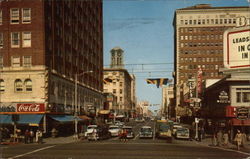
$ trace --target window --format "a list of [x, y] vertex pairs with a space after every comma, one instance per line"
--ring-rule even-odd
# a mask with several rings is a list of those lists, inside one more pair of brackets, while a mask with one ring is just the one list
[[123, 98], [121, 96], [120, 98], [120, 102], [122, 102]]
[[0, 92], [4, 92], [5, 90], [4, 80], [2, 79], [0, 79]]
[[123, 90], [121, 88], [120, 90], [120, 94], [122, 94]]
[[23, 66], [26, 67], [30, 67], [32, 63], [32, 57], [30, 56], [23, 56]]
[[32, 90], [32, 81], [30, 79], [26, 79], [25, 82], [25, 91], [27, 92], [31, 92]]
[[10, 14], [11, 18], [10, 16], [11, 24], [19, 24], [19, 9], [17, 8], [13, 8], [10, 10]]
[[0, 10], [0, 25], [2, 25], [2, 10]]
[[11, 35], [11, 46], [12, 48], [16, 48], [20, 46], [20, 36], [18, 32], [12, 32]]
[[20, 67], [20, 57], [18, 56], [12, 56], [12, 67]]
[[31, 9], [29, 8], [23, 8], [22, 11], [22, 23], [30, 23], [31, 21]]
[[113, 89], [113, 93], [116, 94], [116, 89]]
[[22, 46], [25, 47], [31, 47], [31, 32], [23, 32], [22, 37]]
[[18, 92], [22, 92], [23, 90], [23, 85], [21, 80], [20, 79], [16, 79], [15, 82], [15, 91]]
[[250, 101], [250, 88], [236, 88], [236, 91], [237, 101], [235, 102], [240, 103], [249, 103]]
[[3, 56], [0, 56], [0, 68], [3, 68]]
[[0, 48], [3, 48], [3, 33], [0, 33]]

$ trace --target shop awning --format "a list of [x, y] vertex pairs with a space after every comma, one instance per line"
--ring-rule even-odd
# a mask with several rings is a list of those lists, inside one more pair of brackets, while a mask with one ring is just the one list
[[0, 124], [11, 124], [12, 122], [12, 116], [10, 115], [0, 114]]
[[31, 126], [39, 126], [39, 124], [44, 115], [38, 114], [22, 114], [20, 115], [19, 116], [19, 120], [16, 122], [19, 124], [29, 124]]
[[70, 115], [49, 115], [51, 118], [57, 121], [62, 122], [71, 122], [75, 121], [76, 118], [78, 121], [81, 120], [83, 120], [77, 116], [77, 117]]
[[110, 113], [110, 110], [100, 110], [99, 113], [100, 114], [106, 115]]
[[77, 117], [81, 118], [80, 119], [86, 120], [90, 120], [93, 119], [85, 115], [82, 115]]

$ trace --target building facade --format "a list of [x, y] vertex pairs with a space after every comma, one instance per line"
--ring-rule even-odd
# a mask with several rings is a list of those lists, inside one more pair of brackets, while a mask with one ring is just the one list
[[[176, 110], [182, 110], [178, 108], [184, 107], [190, 104], [184, 101], [189, 97], [185, 95], [189, 92], [189, 89], [185, 89], [188, 83], [187, 81], [190, 79], [196, 79], [195, 85], [197, 82], [198, 69], [202, 70], [202, 80], [209, 79], [220, 79], [224, 77], [224, 74], [219, 73], [219, 69], [223, 67], [223, 34], [226, 29], [236, 26], [237, 20], [236, 22], [237, 17], [245, 16], [249, 18], [249, 12], [250, 10], [248, 6], [242, 7], [212, 7], [206, 4], [200, 4], [202, 5], [191, 6], [193, 7], [184, 8], [176, 10], [174, 19], [173, 23], [175, 31], [174, 37], [175, 39], [175, 69], [174, 73], [175, 83], [175, 102]], [[188, 111], [184, 111], [184, 114], [176, 111], [176, 117], [179, 118], [182, 116], [186, 116]], [[199, 98], [198, 94], [194, 96]], [[187, 90], [186, 92], [183, 90]]]
[[170, 118], [174, 117], [175, 113], [174, 108], [174, 85], [172, 84], [170, 84], [162, 88], [162, 108], [163, 106], [162, 110], [163, 112], [161, 113], [165, 115], [164, 116], [170, 119]]
[[[81, 1], [75, 0], [69, 1], [65, 0], [59, 1], [52, 1], [48, 0], [34, 1], [27, 0], [11, 1], [3, 0], [0, 4], [0, 80], [1, 90], [0, 94], [1, 106], [1, 114], [21, 114], [44, 114], [44, 131], [47, 131], [46, 122], [46, 115], [71, 115], [76, 113], [78, 115], [95, 113], [102, 106], [103, 98], [103, 51], [102, 18], [102, 0], [90, 1]], [[11, 107], [10, 111], [5, 107]]]

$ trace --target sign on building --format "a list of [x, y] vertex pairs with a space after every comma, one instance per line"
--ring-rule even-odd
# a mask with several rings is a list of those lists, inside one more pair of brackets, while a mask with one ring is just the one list
[[241, 120], [245, 120], [248, 119], [249, 113], [249, 109], [246, 107], [239, 107], [241, 108], [237, 108], [236, 113], [237, 111], [237, 118]]
[[250, 29], [248, 25], [247, 27], [243, 27], [230, 29], [224, 32], [224, 66], [229, 69], [250, 68]]

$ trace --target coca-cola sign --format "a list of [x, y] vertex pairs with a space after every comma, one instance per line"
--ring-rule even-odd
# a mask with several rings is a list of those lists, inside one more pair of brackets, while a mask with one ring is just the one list
[[45, 105], [41, 103], [23, 103], [21, 104], [17, 104], [17, 112], [44, 112], [45, 110]]

